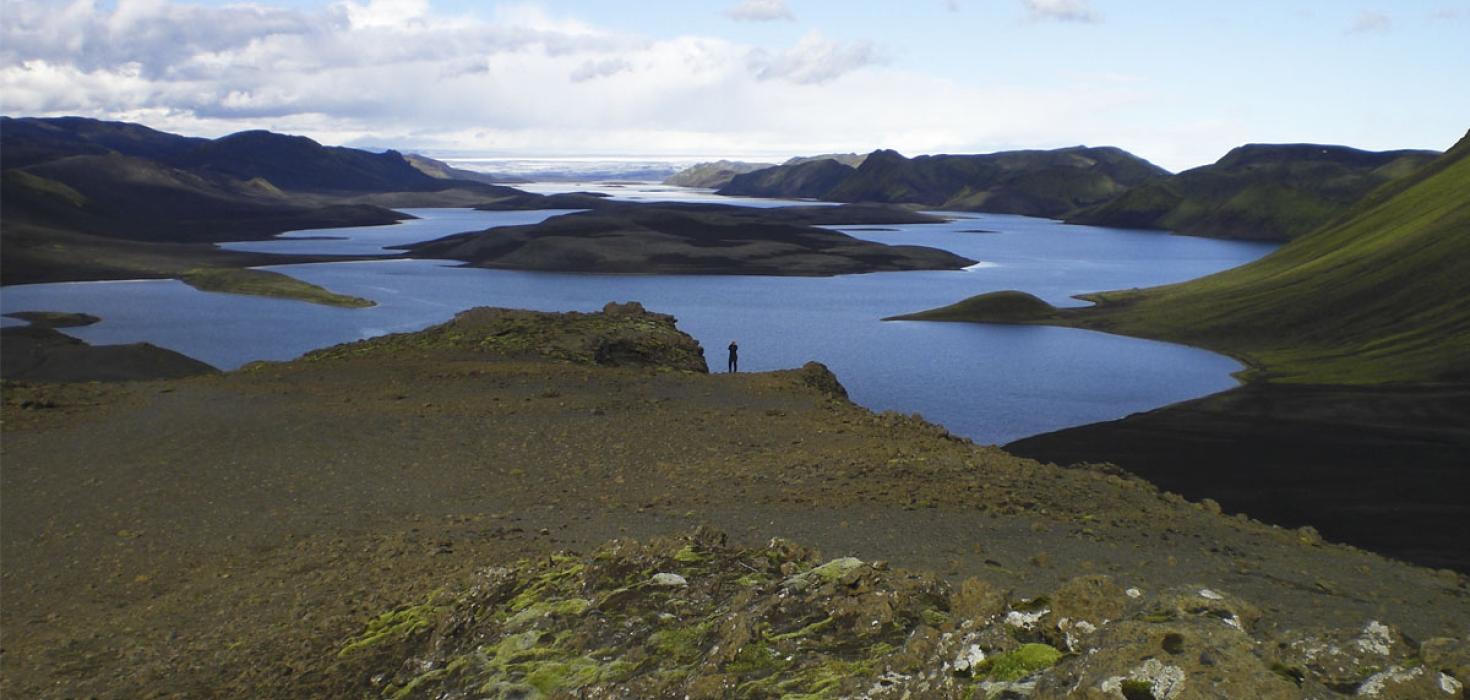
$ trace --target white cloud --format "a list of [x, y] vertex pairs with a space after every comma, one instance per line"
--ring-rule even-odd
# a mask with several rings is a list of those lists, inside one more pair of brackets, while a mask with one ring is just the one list
[[781, 79], [800, 84], [817, 84], [829, 82], [853, 71], [882, 62], [879, 52], [871, 42], [844, 43], [826, 38], [815, 32], [804, 36], [791, 48], [775, 53], [756, 51], [751, 54], [751, 64], [758, 79], [763, 80]]
[[[178, 133], [212, 137], [252, 127], [307, 135], [324, 143], [389, 145], [404, 149], [532, 155], [802, 154], [892, 147], [906, 153], [958, 152], [1095, 143], [1156, 147], [1166, 139], [1134, 117], [1149, 100], [1149, 86], [1091, 79], [1047, 87], [1007, 86], [1003, 78], [957, 82], [889, 65], [873, 42], [837, 40], [812, 32], [786, 47], [762, 48], [724, 39], [691, 35], [657, 39], [619, 33], [548, 13], [536, 5], [499, 6], [488, 18], [445, 16], [412, 3], [354, 0], [311, 12], [259, 6], [196, 6], [170, 0], [120, 0], [115, 10], [87, 0], [56, 6], [43, 0], [5, 0], [6, 20], [0, 28], [0, 89], [6, 113], [19, 116], [72, 114], [135, 121]], [[1227, 145], [1199, 140], [1207, 156], [1212, 161]], [[1196, 133], [1180, 136], [1193, 147]]]
[[1026, 8], [1029, 18], [1034, 21], [1054, 21], [1088, 23], [1095, 23], [1100, 21], [1100, 17], [1093, 11], [1088, 0], [1022, 0], [1022, 4]]
[[598, 60], [589, 60], [584, 62], [569, 75], [572, 82], [578, 83], [596, 79], [608, 77], [621, 73], [630, 71], [634, 68], [627, 60], [620, 58], [605, 58]]
[[362, 3], [345, 0], [338, 5], [345, 13], [353, 27], [396, 27], [425, 20], [429, 12], [429, 0], [372, 0]]
[[1365, 10], [1359, 14], [1347, 31], [1352, 34], [1373, 33], [1385, 33], [1391, 29], [1392, 21], [1390, 17], [1380, 12]]
[[738, 21], [756, 21], [795, 20], [794, 16], [786, 4], [785, 0], [743, 0], [726, 11], [724, 15]]

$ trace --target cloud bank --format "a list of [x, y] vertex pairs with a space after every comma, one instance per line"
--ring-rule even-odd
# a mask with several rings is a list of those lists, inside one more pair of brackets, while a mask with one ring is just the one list
[[[447, 152], [516, 155], [719, 155], [777, 158], [806, 153], [896, 148], [907, 153], [987, 151], [1010, 147], [1052, 147], [1082, 142], [1139, 144], [1202, 143], [1203, 150], [1233, 136], [1211, 126], [1206, 140], [1139, 125], [1122, 116], [1152, 98], [1136, 85], [1088, 80], [1039, 87], [986, 80], [963, 83], [893, 66], [882, 44], [835, 39], [814, 30], [785, 45], [757, 46], [699, 34], [654, 38], [601, 28], [528, 5], [505, 6], [482, 18], [435, 13], [424, 0], [351, 0], [308, 12], [264, 5], [207, 6], [172, 0], [118, 0], [111, 8], [98, 0], [6, 0], [6, 20], [0, 30], [0, 109], [11, 115], [79, 115], [138, 122], [179, 133], [213, 137], [253, 127], [303, 134], [325, 143]], [[1088, 12], [1085, 5], [1068, 10], [1049, 0], [1052, 11]]]
[[794, 20], [795, 17], [786, 5], [785, 0], [744, 0], [725, 12], [726, 16], [737, 21], [757, 21]]

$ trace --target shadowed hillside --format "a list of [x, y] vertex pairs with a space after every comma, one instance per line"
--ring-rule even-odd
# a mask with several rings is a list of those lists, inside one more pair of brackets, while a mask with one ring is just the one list
[[410, 217], [384, 208], [407, 206], [467, 206], [520, 193], [488, 184], [447, 178], [453, 170], [430, 176], [395, 152], [376, 154], [349, 148], [325, 147], [307, 138], [260, 131], [244, 132], [214, 140], [176, 136], [138, 125], [73, 117], [6, 119], [0, 125], [4, 217], [0, 221], [4, 283], [170, 276], [198, 266], [261, 264], [265, 258], [284, 263], [292, 258], [237, 254], [212, 248], [208, 243], [268, 237], [289, 230], [387, 224]]
[[733, 176], [727, 184], [718, 190], [718, 194], [736, 196], [807, 198], [822, 198], [855, 171], [853, 167], [831, 159], [819, 159], [767, 168]]

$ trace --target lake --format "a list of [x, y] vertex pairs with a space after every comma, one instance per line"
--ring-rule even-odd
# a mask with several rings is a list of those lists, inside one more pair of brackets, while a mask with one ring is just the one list
[[[150, 341], [229, 370], [252, 360], [286, 360], [312, 349], [381, 334], [421, 329], [474, 306], [592, 311], [611, 301], [638, 300], [651, 310], [676, 315], [681, 328], [701, 341], [712, 369], [723, 369], [725, 348], [733, 338], [741, 345], [741, 370], [762, 371], [821, 361], [835, 372], [855, 401], [874, 409], [917, 413], [981, 443], [1002, 443], [1049, 430], [1116, 418], [1230, 388], [1239, 364], [1230, 358], [1182, 346], [1063, 328], [880, 321], [882, 317], [944, 305], [980, 292], [1022, 289], [1056, 304], [1080, 304], [1070, 296], [1091, 291], [1156, 285], [1190, 279], [1255, 260], [1274, 246], [1137, 231], [1071, 226], [1049, 220], [1007, 215], [947, 213], [956, 219], [942, 224], [839, 228], [867, 240], [935, 246], [982, 262], [964, 271], [901, 272], [814, 278], [731, 276], [562, 274], [465, 268], [452, 261], [402, 259], [268, 267], [340, 293], [373, 299], [379, 306], [367, 309], [344, 309], [283, 300], [201, 292], [172, 280], [42, 284], [5, 287], [0, 302], [2, 312], [44, 310], [92, 313], [104, 321], [65, 332], [94, 344]], [[401, 225], [298, 232], [274, 240], [225, 245], [231, 248], [272, 252], [364, 254], [393, 245], [494, 226], [531, 223], [562, 212], [486, 212], [455, 210], [406, 210], [422, 218]], [[769, 205], [770, 201], [722, 198], [703, 191], [648, 187], [598, 188], [622, 198], [659, 198]], [[592, 188], [556, 184], [541, 191]]]

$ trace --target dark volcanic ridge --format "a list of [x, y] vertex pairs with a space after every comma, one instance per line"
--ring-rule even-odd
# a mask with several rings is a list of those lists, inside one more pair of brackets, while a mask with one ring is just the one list
[[849, 224], [925, 223], [941, 219], [907, 210], [872, 206], [760, 208], [697, 204], [627, 204], [606, 201], [592, 211], [558, 216], [536, 225], [495, 228], [402, 247], [417, 256], [460, 260], [479, 267], [580, 272], [694, 274], [823, 275], [906, 270], [960, 269], [976, 262], [938, 249], [918, 246], [893, 246], [865, 241], [817, 226]]

